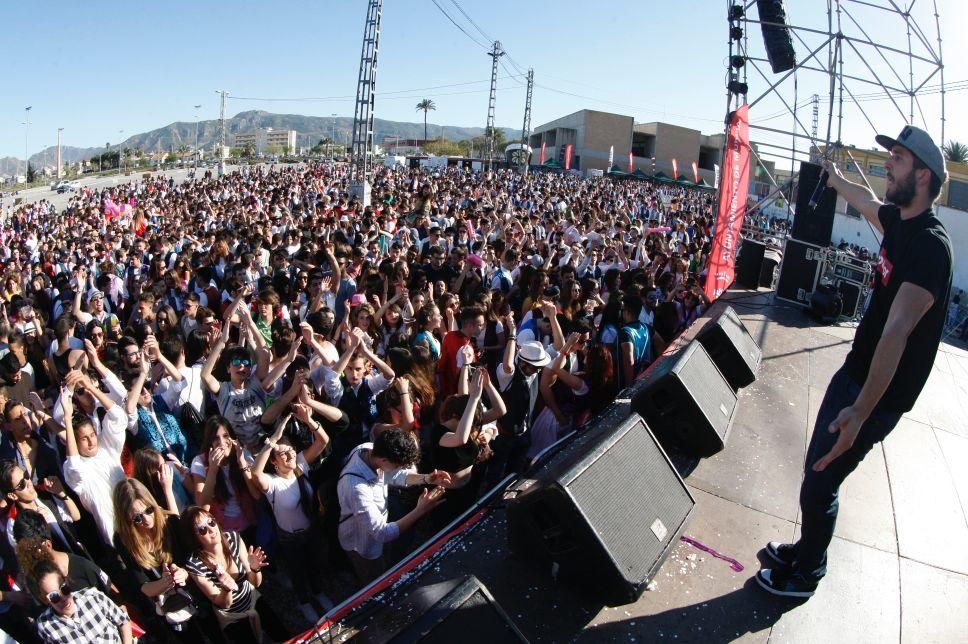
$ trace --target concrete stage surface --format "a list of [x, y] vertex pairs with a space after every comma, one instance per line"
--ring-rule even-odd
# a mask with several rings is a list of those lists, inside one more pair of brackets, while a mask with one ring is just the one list
[[[818, 326], [797, 307], [773, 302], [771, 294], [733, 289], [708, 313], [715, 317], [726, 302], [733, 306], [764, 353], [757, 382], [741, 391], [736, 420], [724, 451], [699, 463], [685, 479], [698, 504], [684, 535], [743, 564], [743, 572], [685, 542], [679, 542], [647, 591], [633, 604], [610, 608], [572, 587], [554, 583], [549, 576], [508, 553], [505, 514], [499, 502], [480, 520], [390, 587], [352, 610], [335, 608], [332, 616], [346, 619], [319, 639], [342, 642], [356, 630], [349, 624], [383, 605], [391, 611], [418, 585], [435, 583], [469, 573], [478, 576], [524, 634], [532, 642], [968, 642], [968, 352], [949, 343], [941, 346], [929, 381], [916, 406], [882, 444], [877, 445], [842, 488], [840, 517], [829, 553], [828, 573], [814, 597], [804, 602], [770, 596], [757, 587], [752, 575], [769, 560], [761, 550], [769, 540], [794, 541], [799, 531], [798, 495], [806, 447], [826, 385], [848, 352], [855, 331], [851, 325]], [[697, 332], [702, 320], [677, 341], [684, 344]]]

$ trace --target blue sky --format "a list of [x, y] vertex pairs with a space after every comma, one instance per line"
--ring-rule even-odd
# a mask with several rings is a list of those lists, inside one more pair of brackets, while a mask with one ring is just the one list
[[[0, 102], [0, 156], [24, 156], [24, 107], [30, 105], [29, 147], [31, 154], [56, 141], [56, 128], [63, 127], [65, 145], [97, 146], [176, 121], [193, 121], [198, 103], [200, 119], [218, 118], [218, 88], [238, 97], [313, 98], [355, 95], [365, 1], [357, 0], [255, 2], [251, 0], [224, 3], [175, 0], [160, 4], [91, 0], [84, 3], [53, 0], [45, 3], [9, 3], [5, 8], [6, 80]], [[720, 131], [725, 108], [726, 2], [717, 0], [671, 3], [640, 0], [529, 2], [462, 0], [460, 5], [488, 37], [499, 39], [519, 68], [535, 68], [533, 126], [585, 107], [632, 115], [637, 122], [663, 120], [713, 133]], [[438, 104], [429, 121], [451, 125], [485, 125], [490, 64], [484, 49], [454, 27], [431, 0], [387, 0], [384, 4], [376, 115], [385, 119], [421, 121], [413, 106], [424, 96]], [[962, 0], [939, 0], [947, 84], [968, 79], [968, 48], [959, 34], [968, 23]], [[352, 116], [352, 99], [276, 102], [229, 99], [228, 115], [254, 108], [283, 113]], [[523, 81], [510, 61], [499, 70], [497, 124], [520, 129], [524, 102]], [[846, 2], [860, 26], [843, 23], [857, 34], [862, 27], [873, 39], [907, 49], [903, 24], [893, 24], [889, 16], [865, 15], [863, 7]], [[948, 93], [945, 138], [968, 142], [968, 90]], [[889, 100], [864, 100], [864, 109], [877, 128], [894, 134], [905, 120]], [[873, 131], [859, 110], [846, 109], [841, 139], [862, 146], [872, 145]], [[826, 21], [819, 0], [786, 0], [792, 22], [800, 24]], [[794, 126], [776, 97], [768, 97], [752, 111], [753, 118], [775, 116], [768, 124], [787, 129]], [[823, 79], [805, 72], [798, 76], [797, 100], [802, 103], [814, 90], [827, 97]], [[941, 136], [937, 94], [924, 96], [921, 107], [933, 135]], [[486, 40], [450, 0], [436, 1], [478, 41]], [[888, 63], [906, 80], [907, 67], [866, 52], [873, 68], [888, 80]], [[767, 81], [750, 69], [751, 98], [766, 89]], [[750, 25], [750, 51], [763, 54], [758, 27]], [[930, 43], [935, 39], [934, 22], [926, 17], [920, 24]], [[825, 135], [828, 106], [821, 107], [821, 139]], [[916, 0], [917, 11], [930, 9], [930, 0]], [[798, 112], [809, 128], [810, 114], [806, 107]], [[792, 104], [792, 78], [783, 89]], [[854, 94], [873, 92], [863, 85]], [[851, 68], [864, 73], [858, 59]]]

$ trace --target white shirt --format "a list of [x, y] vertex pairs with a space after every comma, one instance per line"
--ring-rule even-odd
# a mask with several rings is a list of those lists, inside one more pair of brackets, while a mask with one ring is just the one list
[[[277, 475], [268, 475], [269, 482], [266, 494], [278, 525], [281, 530], [291, 533], [308, 529], [311, 522], [302, 509], [298, 477], [284, 478]], [[296, 465], [304, 472], [309, 472], [309, 466], [302, 453], [299, 453], [296, 458]]]
[[99, 531], [106, 544], [112, 544], [113, 535], [115, 530], [114, 521], [113, 491], [115, 486], [127, 477], [121, 465], [120, 457], [124, 445], [127, 417], [123, 408], [115, 403], [107, 410], [98, 440], [98, 451], [92, 458], [78, 455], [66, 457], [64, 468], [65, 481], [77, 494], [82, 504], [93, 516]]

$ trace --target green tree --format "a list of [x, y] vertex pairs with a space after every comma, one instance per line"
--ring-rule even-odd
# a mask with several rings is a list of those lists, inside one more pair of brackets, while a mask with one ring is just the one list
[[182, 144], [177, 148], [177, 152], [180, 157], [184, 157], [187, 156], [191, 149], [187, 144]]
[[432, 100], [424, 98], [416, 106], [416, 111], [424, 111], [424, 141], [426, 141], [428, 137], [427, 130], [427, 113], [431, 110], [436, 110], [436, 106]]
[[941, 147], [947, 161], [955, 163], [968, 163], [968, 145], [952, 140]]
[[33, 164], [28, 162], [27, 167], [26, 175], [26, 179], [27, 183], [31, 183], [35, 181], [36, 177], [36, 170], [33, 165]]

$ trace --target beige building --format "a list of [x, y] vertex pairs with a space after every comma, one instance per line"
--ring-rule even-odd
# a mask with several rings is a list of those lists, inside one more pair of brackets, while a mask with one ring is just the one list
[[277, 130], [270, 128], [266, 128], [248, 132], [236, 133], [234, 139], [234, 147], [239, 148], [250, 146], [259, 154], [263, 154], [268, 146], [279, 146], [287, 153], [294, 153], [296, 149], [297, 132], [293, 130]]
[[631, 144], [634, 121], [632, 117], [592, 110], [582, 110], [534, 128], [528, 142], [533, 151], [532, 163], [539, 164], [542, 144], [545, 144], [545, 160], [555, 160], [564, 166], [566, 146], [572, 144], [571, 168], [583, 171], [594, 169], [608, 170], [609, 148], [614, 145], [614, 160], [622, 167], [626, 166]]
[[[725, 133], [704, 134], [698, 130], [661, 122], [635, 124], [632, 117], [591, 110], [582, 110], [534, 128], [529, 140], [533, 152], [532, 163], [539, 164], [541, 144], [545, 144], [545, 160], [553, 159], [564, 165], [565, 145], [573, 145], [571, 168], [583, 171], [594, 169], [608, 170], [609, 148], [614, 146], [613, 164], [623, 171], [629, 171], [629, 152], [632, 156], [633, 169], [650, 174], [660, 172], [673, 177], [673, 158], [677, 162], [678, 175], [694, 182], [693, 161], [697, 164], [700, 179], [713, 186], [715, 180], [715, 167], [721, 163]], [[751, 157], [751, 192], [768, 191], [768, 186], [759, 184], [756, 159]], [[773, 173], [772, 163], [767, 162], [768, 170]]]

